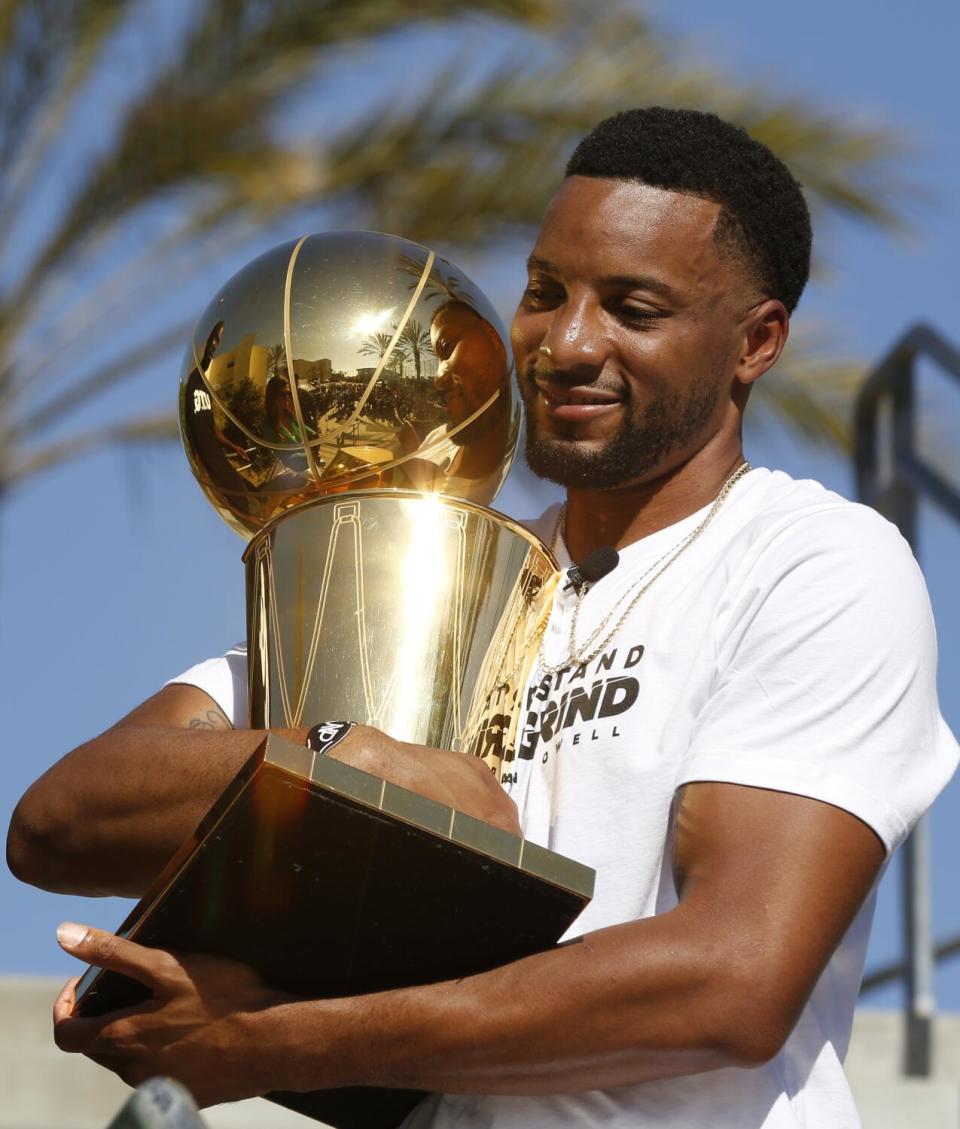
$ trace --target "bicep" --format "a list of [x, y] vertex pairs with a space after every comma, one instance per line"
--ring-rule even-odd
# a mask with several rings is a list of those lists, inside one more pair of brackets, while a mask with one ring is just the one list
[[718, 617], [715, 669], [702, 697], [695, 702], [693, 730], [677, 782], [718, 781], [808, 796], [856, 815], [876, 831], [889, 851], [895, 849], [952, 774], [957, 758], [957, 746], [939, 715], [936, 687], [936, 643], [929, 603], [917, 564], [895, 530], [860, 507], [847, 507], [795, 523], [764, 552], [731, 590], [729, 603]]
[[698, 782], [685, 785], [677, 795], [674, 844], [674, 874], [681, 905], [701, 923], [739, 963], [786, 1038], [827, 963], [869, 893], [883, 866], [885, 850], [877, 834], [857, 817], [836, 806], [796, 794], [718, 782]]
[[214, 699], [201, 688], [184, 683], [173, 683], [165, 686], [151, 697], [136, 707], [116, 724], [115, 728], [134, 726], [143, 727], [166, 727], [190, 729], [196, 731], [224, 730], [233, 728], [229, 719]]

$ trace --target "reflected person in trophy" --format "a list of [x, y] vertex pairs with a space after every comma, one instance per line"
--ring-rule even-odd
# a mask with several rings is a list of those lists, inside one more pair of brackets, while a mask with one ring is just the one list
[[[595, 867], [598, 888], [568, 943], [474, 976], [365, 995], [319, 1000], [271, 991], [245, 966], [148, 949], [102, 931], [68, 925], [60, 942], [76, 958], [130, 974], [154, 990], [151, 1004], [97, 1019], [72, 1018], [73, 981], [56, 1001], [56, 1037], [64, 1049], [88, 1054], [132, 1082], [159, 1072], [185, 1081], [202, 1105], [283, 1089], [298, 1091], [365, 1085], [431, 1090], [404, 1129], [582, 1129], [583, 1125], [621, 1129], [852, 1129], [859, 1121], [843, 1070], [880, 872], [954, 771], [958, 747], [938, 712], [934, 626], [922, 578], [903, 539], [882, 517], [815, 484], [746, 463], [741, 425], [752, 386], [777, 363], [808, 275], [812, 228], [800, 185], [772, 151], [712, 113], [654, 107], [615, 114], [579, 142], [537, 234], [511, 336], [528, 428], [527, 460], [536, 473], [564, 486], [565, 505], [551, 507], [533, 526], [565, 569], [612, 548], [615, 567], [588, 583], [559, 584], [521, 703], [521, 726], [500, 778], [511, 800], [471, 758], [397, 741], [373, 726], [352, 728], [330, 755], [377, 766], [463, 800], [469, 792], [503, 827], [521, 820], [526, 838]], [[246, 656], [238, 651], [191, 669], [106, 733], [64, 757], [23, 798], [11, 825], [10, 860], [21, 877], [52, 889], [138, 894], [257, 746], [236, 690], [246, 684]], [[481, 345], [469, 313], [451, 306], [435, 325], [438, 357], [449, 343]], [[473, 395], [461, 374], [446, 407], [467, 420]], [[191, 722], [215, 707], [219, 728], [196, 733]]]
[[293, 397], [286, 369], [282, 368], [266, 382], [264, 397], [264, 410], [271, 427], [273, 439], [279, 442], [299, 442], [303, 439], [299, 434], [299, 429], [294, 412]]
[[407, 480], [416, 487], [457, 494], [460, 480], [482, 484], [499, 478], [503, 450], [512, 427], [509, 390], [510, 368], [501, 336], [479, 311], [461, 298], [450, 297], [432, 315], [429, 340], [438, 363], [433, 385], [442, 397], [448, 418], [420, 439], [411, 428], [404, 434], [405, 448], [423, 453], [402, 465]]
[[[276, 374], [266, 382], [264, 397], [264, 410], [271, 429], [267, 434], [272, 436], [277, 442], [290, 443], [303, 443], [301, 431], [305, 429], [309, 438], [315, 438], [315, 433], [306, 418], [302, 429], [296, 415], [293, 394], [285, 365], [281, 366]], [[305, 398], [301, 393], [301, 408], [305, 407]]]
[[238, 471], [237, 466], [248, 466], [247, 453], [226, 433], [231, 421], [224, 419], [219, 426], [209, 389], [204, 378], [221, 343], [225, 326], [223, 320], [218, 320], [208, 336], [198, 364], [189, 374], [181, 402], [181, 427], [195, 435], [196, 447], [203, 464], [203, 474], [209, 475], [223, 492], [224, 502], [236, 516], [243, 518], [248, 512], [247, 498], [251, 489], [248, 480]]

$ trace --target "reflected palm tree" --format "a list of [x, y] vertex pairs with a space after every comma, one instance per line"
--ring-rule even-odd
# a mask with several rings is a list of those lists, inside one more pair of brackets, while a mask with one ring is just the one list
[[380, 332], [369, 335], [361, 344], [359, 351], [360, 355], [376, 357], [377, 364], [380, 362], [388, 349], [393, 335]]
[[430, 332], [418, 321], [411, 319], [406, 323], [400, 339], [408, 351], [413, 362], [417, 381], [422, 380], [422, 371], [421, 356], [423, 352], [431, 349], [431, 341]]
[[286, 352], [283, 344], [277, 344], [269, 347], [267, 354], [267, 364], [268, 370], [271, 376], [275, 376], [279, 374], [280, 368], [286, 366]]
[[405, 375], [406, 366], [410, 358], [408, 351], [399, 341], [390, 356], [390, 364], [394, 371], [401, 376]]
[[[377, 365], [381, 362], [386, 354], [395, 331], [388, 333], [379, 332], [366, 337], [359, 347], [359, 353], [364, 356], [370, 356], [376, 358]], [[403, 337], [400, 338], [390, 354], [389, 362], [402, 375], [406, 363], [409, 358], [408, 352], [402, 343]]]
[[[453, 274], [447, 275], [435, 265], [429, 274], [422, 293], [423, 300], [427, 302], [443, 302], [453, 298], [469, 304], [473, 304], [471, 296], [464, 289], [462, 279]], [[397, 262], [397, 268], [412, 277], [408, 289], [412, 291], [419, 285], [425, 263], [421, 260], [405, 254], [399, 254]]]

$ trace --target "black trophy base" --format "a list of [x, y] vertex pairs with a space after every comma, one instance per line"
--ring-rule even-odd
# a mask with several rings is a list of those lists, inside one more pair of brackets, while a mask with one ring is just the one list
[[[572, 923], [592, 895], [594, 874], [590, 869], [428, 799], [270, 735], [117, 931], [144, 945], [222, 956], [254, 966], [272, 987], [309, 998], [336, 998], [473, 975], [553, 946]], [[303, 1094], [270, 1094], [272, 1100], [341, 1129], [394, 1129], [425, 1094], [417, 1091], [346, 1088]], [[97, 1016], [147, 998], [147, 990], [124, 975], [90, 968], [79, 985], [76, 1014]]]

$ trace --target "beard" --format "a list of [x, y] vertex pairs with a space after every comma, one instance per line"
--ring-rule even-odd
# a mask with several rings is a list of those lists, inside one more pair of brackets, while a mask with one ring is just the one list
[[[618, 431], [601, 445], [587, 444], [572, 437], [539, 434], [534, 412], [527, 412], [525, 459], [534, 474], [565, 487], [599, 490], [612, 489], [642, 479], [677, 452], [685, 450], [708, 423], [716, 408], [720, 393], [719, 381], [708, 378], [694, 385], [687, 395], [666, 391], [649, 403], [639, 416], [634, 412], [630, 387], [624, 387], [624, 422]], [[529, 396], [537, 391], [525, 385], [524, 392]]]

